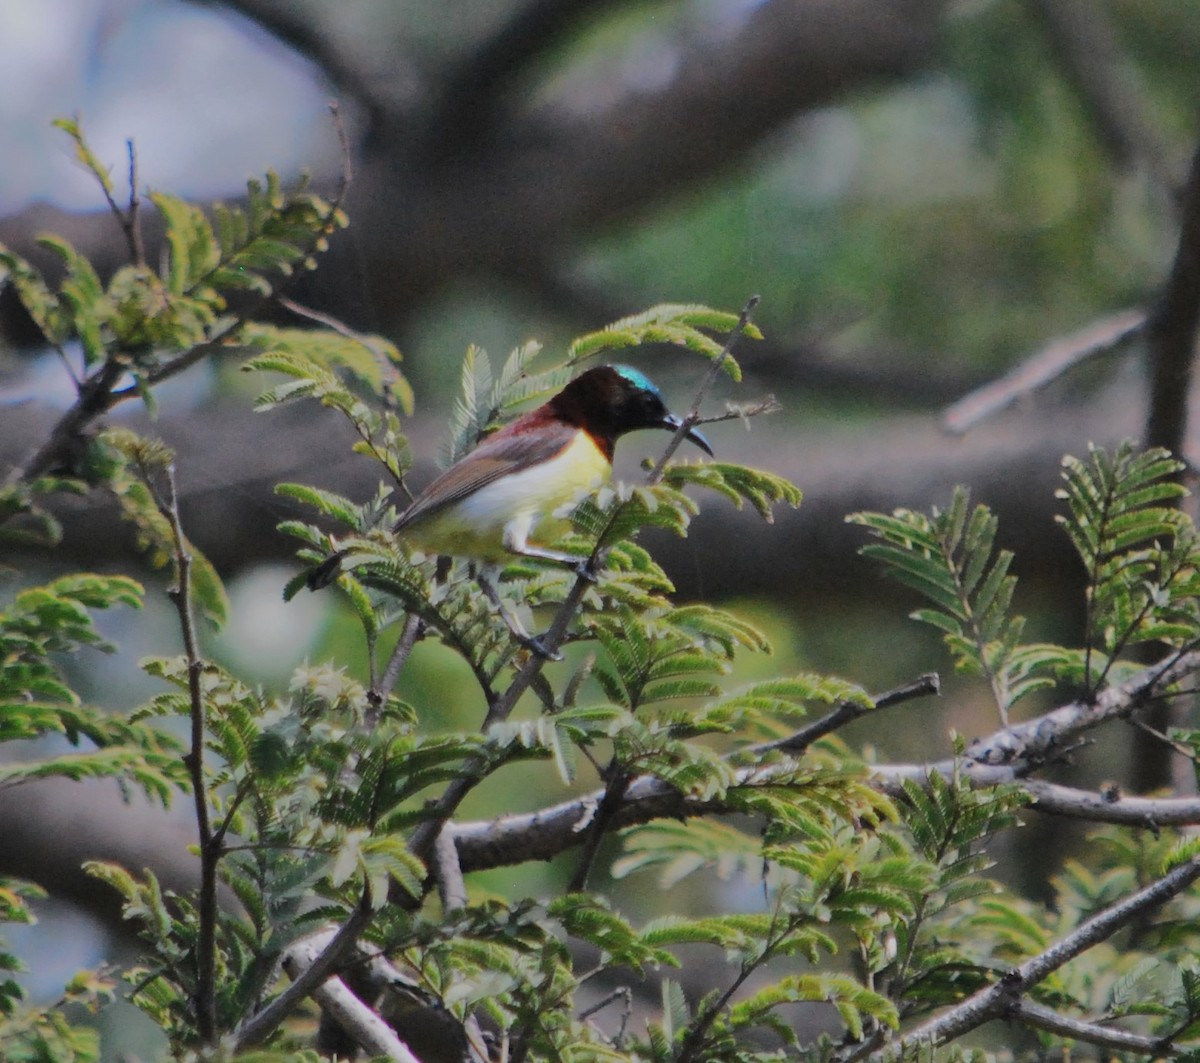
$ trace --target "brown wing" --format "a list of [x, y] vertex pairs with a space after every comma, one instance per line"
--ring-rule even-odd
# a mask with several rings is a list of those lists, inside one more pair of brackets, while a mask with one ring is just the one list
[[430, 483], [396, 521], [392, 531], [398, 531], [419, 519], [453, 504], [503, 476], [518, 472], [555, 457], [572, 441], [578, 431], [576, 427], [556, 421], [540, 421], [534, 430], [523, 425], [516, 432], [509, 429], [519, 428], [516, 422], [492, 436]]

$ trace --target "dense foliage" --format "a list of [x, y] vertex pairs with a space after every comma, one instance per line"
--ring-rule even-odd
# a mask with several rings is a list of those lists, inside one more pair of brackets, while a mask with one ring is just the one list
[[[960, 490], [944, 511], [854, 515], [875, 537], [865, 551], [930, 600], [915, 617], [942, 630], [953, 662], [989, 685], [1003, 726], [994, 736], [959, 745], [953, 762], [905, 771], [872, 764], [835, 734], [843, 723], [931, 688], [875, 696], [843, 678], [807, 673], [739, 680], [743, 658], [771, 652], [767, 636], [735, 613], [704, 603], [676, 604], [669, 579], [637, 537], [647, 527], [685, 534], [707, 490], [762, 514], [801, 502], [800, 490], [773, 474], [730, 463], [647, 462], [645, 482], [602, 489], [580, 503], [562, 549], [593, 559], [597, 580], [519, 558], [505, 572], [501, 592], [566, 660], [553, 663], [517, 645], [462, 563], [414, 556], [388, 532], [412, 461], [403, 426], [414, 402], [389, 343], [345, 329], [289, 330], [255, 320], [283, 276], [308, 265], [342, 217], [335, 203], [268, 181], [250, 185], [248, 207], [207, 216], [171, 196], [155, 195], [170, 249], [160, 273], [134, 258], [105, 285], [69, 245], [48, 237], [67, 269], [56, 289], [16, 255], [0, 253], [7, 280], [69, 366], [78, 340], [78, 401], [51, 438], [3, 489], [4, 534], [52, 540], [58, 530], [39, 497], [58, 490], [107, 490], [117, 498], [151, 564], [170, 568], [183, 653], [141, 663], [163, 691], [124, 718], [82, 704], [63, 676], [62, 655], [100, 642], [92, 613], [141, 603], [142, 588], [126, 576], [71, 575], [8, 595], [0, 616], [0, 736], [9, 741], [58, 732], [79, 751], [5, 766], [0, 788], [48, 775], [113, 777], [164, 804], [183, 795], [195, 809], [199, 888], [186, 896], [164, 891], [153, 871], [96, 862], [90, 870], [119, 892], [146, 945], [140, 966], [76, 978], [63, 1000], [98, 1007], [120, 990], [162, 1028], [170, 1057], [315, 1058], [311, 1029], [292, 1020], [309, 996], [368, 1052], [395, 1059], [440, 1058], [705, 1060], [911, 1058], [992, 1058], [1084, 1041], [1104, 1046], [1105, 1058], [1200, 1057], [1200, 911], [1187, 887], [1200, 876], [1196, 842], [1158, 827], [1174, 806], [1098, 835], [1088, 862], [1066, 865], [1049, 908], [1024, 901], [990, 879], [990, 843], [1052, 797], [1027, 779], [1082, 734], [1182, 691], [1200, 665], [1196, 530], [1176, 508], [1178, 463], [1165, 452], [1127, 447], [1065, 462], [1063, 525], [1088, 574], [1086, 628], [1077, 647], [1027, 643], [1012, 611], [1013, 557], [995, 549], [996, 520]], [[86, 434], [93, 417], [214, 353], [251, 349], [247, 370], [278, 375], [257, 405], [319, 402], [320, 416], [347, 418], [386, 486], [364, 503], [295, 483], [279, 492], [314, 509], [317, 522], [284, 522], [309, 566], [336, 544], [351, 553], [338, 587], [360, 624], [371, 667], [361, 678], [330, 662], [303, 666], [282, 691], [256, 688], [200, 653], [199, 623], [222, 624], [229, 610], [217, 575], [188, 540], [179, 515], [171, 451], [125, 430]], [[448, 452], [453, 458], [521, 404], [553, 392], [581, 362], [668, 343], [739, 379], [731, 341], [756, 331], [737, 315], [666, 304], [575, 341], [558, 360], [522, 346], [495, 370], [482, 350], [467, 353]], [[593, 878], [610, 834], [622, 839], [614, 875], [656, 872], [664, 889], [712, 869], [752, 885], [754, 901], [740, 909], [635, 920]], [[99, 1040], [62, 1007], [29, 1008], [13, 980], [0, 982], [0, 1038], [6, 1059], [98, 1059]], [[464, 731], [438, 726], [439, 706], [406, 698], [405, 665], [419, 640], [440, 641], [472, 675], [480, 726]], [[538, 811], [475, 824], [457, 818], [463, 800], [486, 781], [534, 761], [553, 763], [561, 786]], [[471, 871], [571, 854], [569, 877], [555, 896], [497, 896], [472, 887]], [[1009, 725], [1009, 709], [1035, 690], [1064, 703], [1031, 721]], [[29, 888], [12, 882], [0, 890], [0, 916], [25, 921]], [[1180, 732], [1169, 738], [1194, 759], [1200, 735]], [[1135, 664], [1129, 651], [1150, 641], [1159, 663]], [[155, 725], [171, 716], [185, 720], [182, 742]], [[998, 1039], [978, 1030], [997, 1017], [1013, 1023]], [[108, 181], [72, 126], [83, 160]]]

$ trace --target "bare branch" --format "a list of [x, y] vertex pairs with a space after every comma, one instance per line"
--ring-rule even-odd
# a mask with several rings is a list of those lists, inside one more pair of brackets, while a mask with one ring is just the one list
[[351, 952], [370, 919], [371, 907], [369, 894], [365, 890], [362, 899], [336, 933], [322, 932], [293, 945], [288, 951], [293, 960], [285, 956], [285, 969], [291, 961], [293, 965], [288, 972], [293, 981], [284, 992], [245, 1023], [237, 1033], [237, 1048], [242, 1051], [263, 1041], [285, 1020], [306, 997], [313, 995], [337, 967]]
[[[350, 990], [340, 978], [326, 976], [331, 966], [326, 960], [332, 952], [344, 953], [353, 943], [353, 937], [339, 943], [346, 926], [335, 935], [328, 931], [305, 938], [288, 948], [283, 961], [284, 970], [294, 979], [289, 991], [302, 982], [309, 986], [304, 995], [311, 994], [324, 1011], [362, 1048], [374, 1058], [382, 1057], [395, 1063], [422, 1063], [419, 1059], [379, 1016]], [[247, 1039], [244, 1032], [238, 1043], [239, 1050], [256, 1042]]]
[[1096, 355], [1108, 352], [1141, 332], [1146, 322], [1146, 313], [1139, 309], [1128, 309], [1105, 317], [1069, 335], [1051, 341], [1002, 377], [986, 384], [958, 400], [944, 412], [942, 423], [945, 430], [954, 434], [963, 434], [981, 421], [1046, 386], [1070, 370]]
[[[1022, 776], [1055, 757], [1086, 731], [1120, 718], [1159, 697], [1181, 679], [1200, 670], [1200, 652], [1171, 656], [1100, 694], [1094, 704], [1074, 702], [1035, 718], [1003, 729], [972, 744], [964, 761], [946, 760], [924, 765], [871, 765], [870, 775], [886, 792], [899, 792], [905, 780], [926, 781], [931, 775], [956, 776], [977, 787], [1019, 782]], [[583, 843], [604, 791], [600, 790], [526, 815], [505, 816], [491, 821], [452, 824], [447, 827], [457, 843], [464, 872], [527, 861], [548, 859]], [[620, 807], [611, 812], [609, 828], [623, 827], [665, 817], [685, 818], [729, 811], [729, 801], [687, 797], [654, 777], [640, 776], [629, 782]], [[756, 766], [738, 770], [735, 786], [775, 785], [794, 766], [790, 759], [779, 766]], [[1025, 783], [1049, 812], [1081, 807], [1079, 798], [1041, 783]], [[1149, 826], [1147, 819], [1137, 820], [1137, 814], [1155, 811], [1146, 805], [1130, 804], [1127, 812], [1115, 810], [1124, 802], [1112, 802], [1112, 814]], [[1195, 806], [1164, 804], [1159, 810], [1178, 821], [1187, 822]], [[920, 681], [912, 687], [893, 692], [900, 700], [920, 693]]]
[[468, 899], [466, 887], [454, 840], [443, 830], [438, 836], [433, 849], [433, 865], [443, 911], [448, 911], [465, 907]]
[[1200, 321], [1200, 150], [1199, 146], [1194, 156], [1184, 190], [1180, 234], [1175, 256], [1169, 275], [1147, 322], [1147, 341], [1151, 373], [1150, 415], [1146, 428], [1146, 444], [1166, 447], [1176, 454], [1182, 454], [1186, 428], [1186, 407]]
[[1119, 1050], [1130, 1050], [1158, 1056], [1176, 1052], [1178, 1048], [1172, 1042], [1145, 1036], [1108, 1026], [1067, 1017], [1033, 1001], [1021, 1000], [1011, 1005], [1004, 1016], [1008, 1019], [1020, 1021], [1036, 1028], [1088, 1043]]
[[139, 213], [141, 202], [138, 186], [137, 160], [135, 145], [132, 139], [126, 140], [129, 168], [129, 196], [128, 211], [122, 222], [129, 244], [134, 263], [138, 266], [144, 266], [146, 261], [144, 243], [141, 229]]
[[1102, 823], [1111, 823], [1154, 830], [1163, 827], [1193, 826], [1200, 824], [1200, 797], [1152, 798], [1124, 795], [1115, 787], [1098, 791], [1087, 791], [1039, 780], [1025, 780], [1020, 786], [1034, 798], [1033, 808], [1050, 814]]

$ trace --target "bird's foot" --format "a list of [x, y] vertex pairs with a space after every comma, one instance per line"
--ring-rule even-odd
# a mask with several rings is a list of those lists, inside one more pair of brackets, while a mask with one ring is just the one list
[[592, 558], [588, 557], [577, 562], [571, 567], [576, 576], [583, 579], [589, 583], [594, 584], [598, 583], [598, 576], [594, 567]]

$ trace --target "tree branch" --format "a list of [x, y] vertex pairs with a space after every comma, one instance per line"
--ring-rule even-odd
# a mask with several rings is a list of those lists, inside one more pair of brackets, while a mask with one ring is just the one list
[[265, 1040], [295, 1009], [306, 997], [313, 995], [351, 951], [370, 919], [372, 911], [369, 893], [365, 892], [346, 921], [335, 933], [324, 931], [306, 938], [290, 947], [284, 961], [286, 967], [290, 962], [293, 966], [288, 972], [293, 981], [284, 992], [246, 1022], [237, 1033], [236, 1043], [239, 1050], [244, 1050]]
[[992, 1019], [1004, 1017], [1024, 993], [1074, 958], [1108, 938], [1118, 930], [1179, 894], [1200, 878], [1200, 857], [1194, 857], [1171, 870], [1161, 878], [1096, 915], [1040, 953], [1002, 976], [1000, 980], [940, 1015], [919, 1025], [895, 1041], [871, 1053], [867, 1058], [882, 1063], [903, 1058], [906, 1052], [916, 1048], [942, 1045]]
[[1200, 797], [1150, 798], [1123, 795], [1116, 787], [1095, 792], [1082, 790], [1040, 780], [1024, 780], [1020, 786], [1034, 798], [1034, 809], [1051, 814], [1101, 823], [1117, 824], [1154, 830], [1163, 827], [1194, 826], [1200, 824]]
[[[870, 774], [885, 791], [899, 793], [905, 780], [925, 781], [933, 774], [959, 777], [978, 787], [1018, 782], [1022, 776], [1057, 755], [1082, 733], [1122, 717], [1164, 694], [1171, 685], [1200, 669], [1200, 652], [1170, 656], [1099, 695], [1094, 705], [1076, 702], [1058, 708], [1032, 720], [1012, 725], [973, 743], [963, 760], [950, 759], [926, 765], [871, 765]], [[465, 872], [526, 861], [548, 859], [581, 844], [604, 791], [600, 790], [529, 814], [502, 817], [497, 820], [449, 825]], [[688, 797], [654, 777], [640, 776], [629, 782], [621, 806], [610, 815], [611, 830], [662, 818], [684, 818], [730, 811], [730, 801]], [[779, 786], [779, 778], [795, 768], [789, 760], [781, 765], [739, 768], [734, 786]], [[1047, 812], [1080, 807], [1083, 802], [1065, 788], [1053, 789], [1044, 784], [1027, 784]], [[1110, 814], [1120, 823], [1154, 810], [1145, 805], [1111, 802]], [[1156, 808], [1177, 822], [1188, 822], [1196, 806], [1167, 804]], [[1086, 802], [1097, 813], [1106, 810], [1102, 802]]]
[[774, 750], [792, 755], [799, 755], [820, 738], [863, 716], [921, 697], [940, 694], [940, 678], [937, 673], [928, 673], [911, 682], [874, 697], [872, 708], [865, 708], [853, 702], [843, 702], [830, 713], [783, 739], [752, 748], [763, 753]]
[[168, 522], [173, 543], [177, 584], [168, 591], [178, 613], [186, 660], [190, 709], [190, 748], [184, 759], [190, 774], [199, 843], [200, 866], [195, 953], [196, 978], [195, 1001], [198, 1035], [203, 1044], [212, 1045], [217, 1037], [216, 1000], [217, 866], [220, 859], [221, 840], [213, 832], [210, 821], [209, 796], [203, 760], [207, 735], [206, 711], [201, 682], [205, 662], [200, 655], [191, 600], [191, 555], [180, 517], [173, 464], [165, 468], [167, 491], [165, 498], [161, 496], [147, 469], [142, 472], [161, 514]]
[[1163, 191], [1170, 193], [1176, 183], [1168, 161], [1170, 154], [1164, 140], [1157, 135], [1156, 108], [1130, 66], [1106, 13], [1106, 6], [1090, 0], [1030, 0], [1030, 6], [1041, 22], [1064, 70], [1101, 142], [1114, 162], [1125, 171], [1146, 170]]
[[1030, 1026], [1076, 1040], [1118, 1050], [1129, 1050], [1157, 1056], [1175, 1052], [1180, 1049], [1172, 1042], [1141, 1035], [1098, 1023], [1069, 1018], [1031, 1000], [1021, 1000], [1011, 1004], [1005, 1015], [1007, 1019], [1020, 1021]]
[[1171, 270], [1147, 322], [1146, 337], [1151, 373], [1150, 413], [1146, 428], [1146, 445], [1165, 447], [1178, 455], [1182, 455], [1187, 423], [1187, 403], [1200, 319], [1200, 149], [1198, 145], [1184, 186], [1180, 234]]
[[[284, 970], [295, 980], [290, 988], [303, 983], [308, 987], [304, 995], [312, 995], [320, 1006], [357, 1044], [374, 1058], [382, 1057], [395, 1063], [423, 1063], [392, 1030], [385, 1021], [355, 995], [338, 976], [329, 977], [327, 957], [335, 950], [341, 955], [353, 946], [353, 937], [339, 943], [346, 927], [334, 935], [328, 932], [313, 935], [294, 944], [288, 949], [283, 961]], [[254, 1042], [239, 1038], [239, 1050]]]
[[1090, 358], [1116, 348], [1141, 332], [1146, 324], [1146, 313], [1139, 309], [1129, 309], [1106, 316], [1064, 337], [1054, 339], [1000, 378], [979, 387], [957, 401], [944, 412], [942, 423], [946, 431], [956, 435], [964, 433], [986, 418], [1041, 389]]
[[[384, 83], [382, 79], [368, 76], [360, 55], [348, 49], [335, 25], [326, 24], [320, 7], [306, 8], [270, 0], [190, 0], [194, 3], [231, 9], [254, 23], [274, 39], [312, 62], [340, 93], [350, 97], [367, 114], [368, 128], [374, 127], [384, 112], [396, 110], [396, 102], [382, 91]], [[405, 63], [404, 50], [397, 48], [402, 67], [411, 68], [411, 63]], [[391, 84], [400, 81], [393, 69]]]

